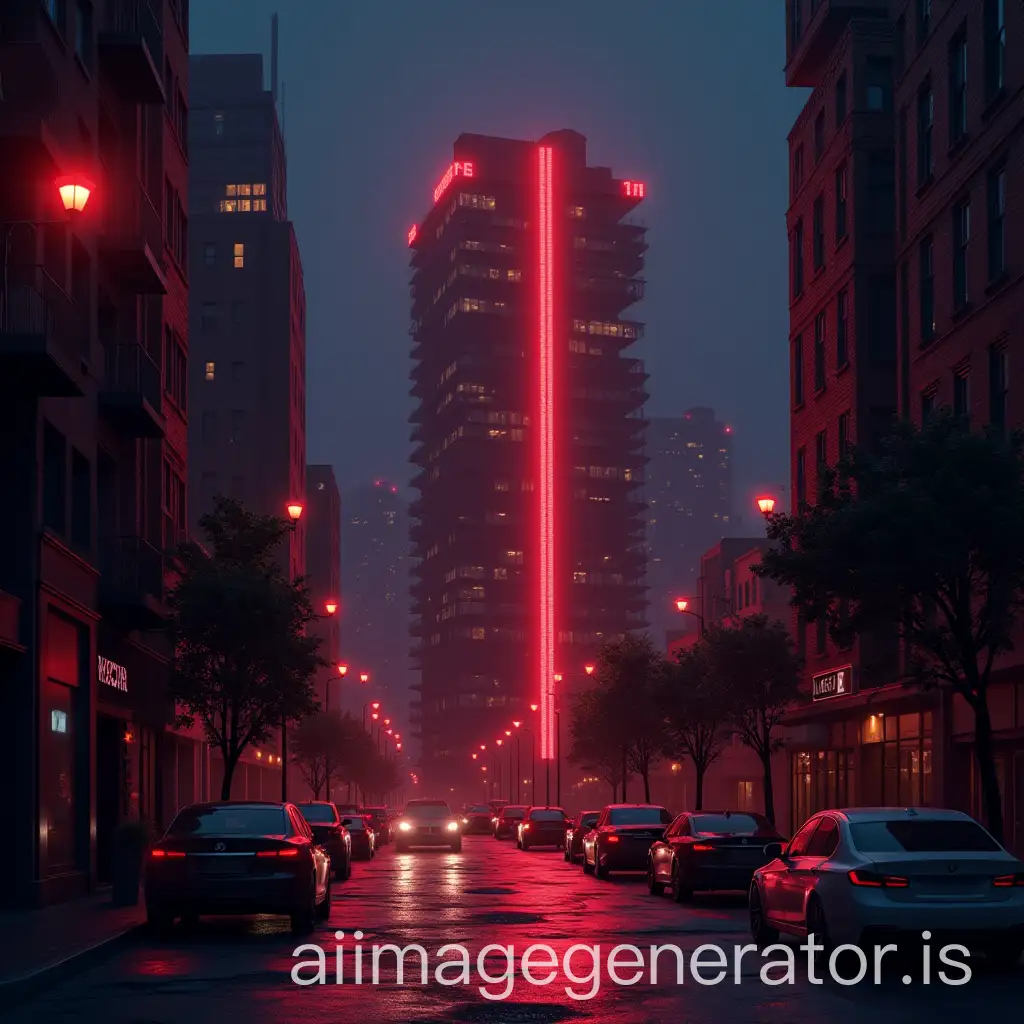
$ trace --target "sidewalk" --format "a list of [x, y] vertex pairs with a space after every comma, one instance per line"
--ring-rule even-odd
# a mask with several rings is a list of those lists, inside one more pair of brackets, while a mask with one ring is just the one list
[[0, 913], [0, 1005], [8, 1005], [95, 963], [114, 952], [141, 928], [145, 920], [144, 906], [116, 907], [112, 905], [110, 892], [102, 890], [86, 897], [40, 909]]

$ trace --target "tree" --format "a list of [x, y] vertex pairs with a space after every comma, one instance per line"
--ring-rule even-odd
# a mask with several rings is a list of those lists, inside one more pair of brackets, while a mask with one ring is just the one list
[[596, 690], [580, 692], [575, 698], [571, 709], [570, 728], [571, 746], [568, 761], [586, 770], [592, 771], [606, 782], [612, 790], [612, 802], [616, 802], [619, 784], [622, 780], [622, 760], [618, 734]]
[[315, 800], [319, 800], [321, 792], [329, 782], [341, 778], [353, 742], [357, 742], [361, 729], [351, 716], [332, 712], [321, 711], [301, 719], [291, 738], [291, 757], [310, 789]]
[[824, 616], [833, 637], [855, 636], [877, 626], [888, 627], [904, 641], [906, 681], [925, 688], [942, 687], [960, 695], [974, 713], [974, 751], [983, 793], [988, 827], [1001, 842], [1004, 834], [1002, 800], [995, 762], [988, 696], [992, 670], [999, 656], [1013, 650], [1013, 628], [1024, 594], [1024, 442], [1019, 432], [1005, 437], [995, 431], [975, 432], [945, 412], [932, 417], [922, 430], [903, 423], [876, 454], [860, 449], [826, 475], [817, 505], [770, 518], [769, 536], [781, 545], [765, 556], [759, 571], [794, 590], [793, 602], [810, 622]]
[[598, 655], [596, 692], [603, 703], [609, 720], [618, 736], [624, 762], [623, 774], [632, 771], [640, 775], [644, 785], [645, 801], [650, 802], [650, 771], [661, 755], [664, 745], [664, 716], [658, 702], [666, 669], [665, 661], [648, 636], [627, 635], [604, 645]]
[[777, 731], [790, 707], [801, 698], [799, 686], [800, 662], [785, 627], [780, 622], [771, 622], [762, 614], [743, 618], [736, 626], [709, 628], [701, 641], [707, 665], [709, 686], [721, 697], [727, 710], [727, 722], [743, 743], [757, 755], [762, 765], [765, 817], [774, 824], [775, 814], [771, 758], [783, 745]]
[[666, 718], [666, 754], [671, 757], [688, 757], [694, 765], [696, 780], [695, 810], [703, 810], [704, 781], [708, 770], [721, 754], [728, 734], [724, 727], [727, 717], [725, 702], [709, 677], [707, 652], [699, 641], [694, 647], [679, 651], [677, 662], [666, 674], [662, 703]]
[[292, 525], [279, 518], [251, 513], [235, 500], [217, 497], [214, 510], [199, 521], [210, 545], [209, 553], [195, 545], [185, 545], [179, 553], [181, 573], [169, 596], [174, 659], [170, 696], [177, 702], [179, 724], [189, 727], [199, 720], [210, 743], [220, 751], [224, 765], [221, 799], [229, 799], [234, 771], [245, 749], [253, 743], [265, 743], [284, 721], [300, 719], [316, 710], [313, 681], [325, 663], [318, 653], [319, 639], [306, 633], [315, 616], [302, 581], [291, 583], [275, 560], [276, 551]]

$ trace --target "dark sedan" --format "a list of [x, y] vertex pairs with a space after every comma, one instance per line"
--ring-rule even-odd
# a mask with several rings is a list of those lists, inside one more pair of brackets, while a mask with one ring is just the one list
[[300, 811], [311, 828], [315, 840], [326, 849], [330, 857], [335, 881], [345, 882], [351, 876], [351, 855], [352, 847], [350, 833], [341, 822], [341, 817], [335, 805], [329, 802], [314, 801], [297, 805]]
[[563, 809], [556, 807], [530, 807], [526, 813], [518, 828], [517, 846], [526, 852], [534, 848], [546, 846], [563, 847], [568, 820]]
[[493, 821], [493, 834], [495, 839], [500, 840], [507, 838], [517, 838], [518, 827], [528, 808], [522, 805], [507, 805], [499, 810]]
[[396, 851], [402, 853], [414, 847], [429, 847], [448, 846], [452, 852], [460, 852], [462, 848], [462, 838], [459, 821], [455, 817], [446, 801], [424, 799], [409, 801], [397, 824]]
[[145, 900], [149, 925], [161, 931], [169, 928], [177, 917], [194, 918], [203, 914], [285, 914], [290, 916], [293, 933], [305, 934], [313, 930], [316, 921], [328, 919], [331, 906], [331, 863], [328, 853], [315, 841], [311, 828], [296, 806], [288, 803], [222, 802], [187, 806], [176, 815], [166, 833], [148, 854], [145, 876]]
[[342, 817], [342, 823], [350, 832], [352, 857], [355, 860], [370, 860], [375, 856], [377, 847], [376, 842], [376, 835], [370, 823], [361, 815]]
[[612, 871], [642, 871], [646, 869], [650, 847], [657, 840], [663, 838], [666, 829], [674, 819], [664, 807], [646, 804], [615, 804], [604, 807], [595, 826], [583, 839], [583, 871], [587, 874], [595, 874], [599, 878], [607, 878]]
[[494, 814], [489, 805], [469, 805], [465, 810], [462, 817], [462, 828], [463, 834], [490, 834], [493, 829]]
[[766, 818], [754, 812], [685, 812], [676, 818], [662, 839], [651, 847], [647, 869], [648, 887], [651, 894], [660, 895], [668, 886], [677, 903], [691, 900], [695, 891], [748, 891], [755, 871], [772, 860], [764, 852], [766, 844], [782, 841], [782, 837]]
[[565, 833], [564, 858], [567, 862], [574, 863], [582, 857], [584, 836], [595, 826], [600, 816], [600, 811], [586, 811], [570, 821]]

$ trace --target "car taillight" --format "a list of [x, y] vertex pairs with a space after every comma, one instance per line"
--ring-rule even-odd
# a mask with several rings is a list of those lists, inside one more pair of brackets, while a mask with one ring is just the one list
[[612, 843], [617, 843], [621, 840], [619, 836], [614, 834], [610, 834], [605, 837], [607, 842]]
[[257, 852], [257, 857], [297, 857], [299, 852], [296, 846], [279, 850], [266, 850]]
[[523, 827], [524, 831], [529, 830], [531, 826], [530, 825], [529, 823], [524, 823], [522, 827]]
[[1024, 873], [1016, 873], [1007, 875], [999, 876], [993, 879], [993, 885], [1000, 888], [1009, 887], [1024, 887]]
[[710, 844], [702, 844], [693, 844], [691, 848], [695, 851], [705, 852], [712, 851], [716, 848]]
[[151, 850], [150, 856], [153, 858], [183, 858], [186, 856], [184, 852], [180, 851], [170, 851], [160, 848], [155, 848]]
[[851, 870], [848, 874], [848, 878], [853, 885], [861, 887], [884, 888], [904, 888], [909, 887], [909, 881], [906, 877], [885, 875], [873, 872], [861, 870]]

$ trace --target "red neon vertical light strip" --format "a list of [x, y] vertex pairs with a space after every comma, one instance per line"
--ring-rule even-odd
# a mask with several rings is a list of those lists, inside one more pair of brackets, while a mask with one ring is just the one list
[[541, 722], [541, 758], [548, 761], [555, 758], [554, 676], [555, 672], [555, 517], [554, 424], [555, 378], [554, 298], [555, 293], [553, 148], [541, 145], [538, 152], [538, 269], [539, 291], [538, 318], [538, 420], [536, 432], [538, 455], [537, 507], [538, 511], [538, 667]]

